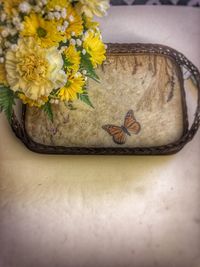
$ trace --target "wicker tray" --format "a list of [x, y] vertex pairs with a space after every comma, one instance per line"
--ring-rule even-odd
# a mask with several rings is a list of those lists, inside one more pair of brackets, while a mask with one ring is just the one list
[[[198, 129], [200, 122], [200, 75], [198, 69], [180, 53], [171, 48], [160, 45], [144, 44], [108, 44], [107, 60], [98, 73], [101, 79], [100, 85], [90, 80], [88, 87], [91, 99], [95, 108], [93, 109], [78, 101], [74, 105], [73, 109], [66, 108], [63, 104], [54, 106], [55, 119], [52, 124], [41, 110], [34, 108], [23, 107], [21, 123], [13, 113], [12, 128], [16, 135], [30, 150], [41, 153], [54, 154], [108, 154], [141, 155], [164, 155], [176, 153], [183, 148], [185, 144], [193, 138]], [[192, 75], [198, 91], [197, 107], [193, 124], [189, 129], [183, 73], [186, 69]]]

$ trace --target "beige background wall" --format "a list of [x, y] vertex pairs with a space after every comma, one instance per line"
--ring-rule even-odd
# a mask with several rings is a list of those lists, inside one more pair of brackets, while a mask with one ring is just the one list
[[[120, 267], [152, 267], [200, 267], [200, 132], [196, 135], [195, 139], [179, 153], [173, 156], [161, 157], [139, 157], [47, 156], [35, 154], [27, 150], [13, 135], [6, 122], [5, 118], [1, 115], [0, 120], [0, 267], [87, 267], [91, 266]], [[182, 52], [200, 68], [200, 52], [199, 48], [200, 40], [200, 10], [191, 8], [141, 7], [116, 8], [110, 9], [110, 15], [104, 19], [102, 24], [105, 41], [132, 42], [146, 42], [161, 43], [172, 46]], [[193, 88], [188, 95], [191, 114], [195, 101], [195, 91]]]

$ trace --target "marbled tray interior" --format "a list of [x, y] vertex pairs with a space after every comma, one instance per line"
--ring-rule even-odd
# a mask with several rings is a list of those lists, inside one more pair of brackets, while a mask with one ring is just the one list
[[25, 125], [28, 135], [36, 142], [48, 145], [57, 145], [79, 147], [119, 147], [119, 145], [113, 142], [112, 137], [101, 127], [106, 124], [113, 124], [119, 126], [123, 125], [124, 118], [128, 110], [133, 109], [135, 117], [141, 126], [141, 131], [136, 135], [127, 136], [126, 144], [120, 146], [130, 147], [139, 146], [139, 147], [164, 145], [175, 141], [179, 139], [183, 133], [183, 114], [181, 86], [177, 69], [172, 60], [164, 56], [148, 55], [110, 55], [102, 68], [97, 71], [102, 83], [97, 83], [93, 81], [89, 81], [89, 94], [95, 110], [78, 100], [74, 104], [75, 110], [68, 109], [64, 104], [54, 105], [54, 122], [52, 123], [41, 110], [34, 108], [27, 108]]

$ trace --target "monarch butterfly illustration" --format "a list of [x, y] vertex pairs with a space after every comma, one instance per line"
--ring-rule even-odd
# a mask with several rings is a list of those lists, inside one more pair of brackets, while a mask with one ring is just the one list
[[131, 136], [131, 133], [137, 134], [140, 132], [141, 128], [140, 124], [136, 120], [134, 116], [133, 110], [129, 110], [125, 116], [124, 125], [122, 126], [121, 127], [109, 124], [102, 126], [103, 129], [108, 132], [108, 134], [112, 136], [115, 143], [120, 145], [125, 144], [126, 140], [126, 135]]

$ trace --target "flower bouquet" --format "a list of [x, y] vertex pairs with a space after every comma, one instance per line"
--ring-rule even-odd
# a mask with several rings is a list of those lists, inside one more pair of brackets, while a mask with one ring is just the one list
[[29, 0], [0, 0], [0, 111], [4, 111], [10, 123], [11, 121], [15, 99], [19, 99], [25, 104], [43, 109], [50, 119], [53, 120], [52, 104], [65, 103], [67, 107], [71, 106], [72, 102], [78, 99], [93, 107], [88, 94], [87, 87], [87, 79], [90, 78], [98, 82], [99, 78], [94, 70], [105, 61], [106, 45], [102, 42], [102, 38], [98, 23], [93, 20], [93, 15], [100, 16], [105, 15], [109, 5], [108, 0]]

